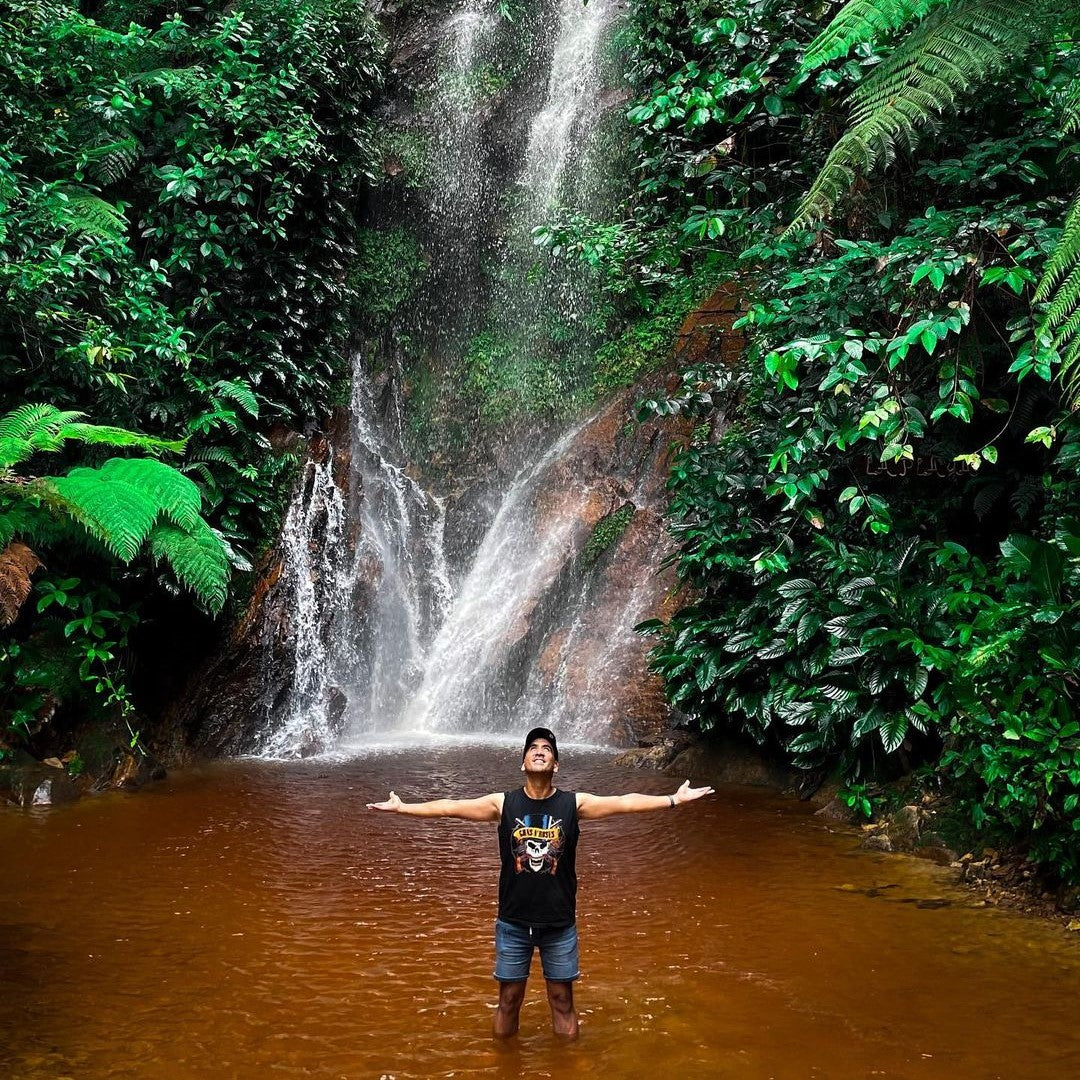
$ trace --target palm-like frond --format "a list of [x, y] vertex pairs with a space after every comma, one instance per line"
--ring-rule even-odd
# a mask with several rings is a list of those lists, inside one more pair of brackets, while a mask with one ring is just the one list
[[853, 124], [834, 147], [790, 225], [789, 230], [826, 216], [841, 196], [851, 187], [858, 172], [865, 174], [892, 161], [898, 146], [913, 147], [922, 131], [962, 95], [991, 78], [1016, 58], [1029, 52], [1054, 12], [1055, 0], [957, 0], [952, 5], [936, 7], [856, 89], [851, 98]]
[[69, 440], [92, 444], [183, 452], [185, 440], [167, 440], [145, 435], [115, 426], [90, 424], [82, 422], [85, 412], [61, 410], [51, 404], [28, 403], [0, 418], [0, 470], [9, 469], [40, 452], [57, 452]]
[[925, 17], [930, 11], [949, 0], [849, 0], [828, 25], [807, 47], [802, 63], [802, 70], [806, 72], [846, 55], [854, 44], [870, 40], [899, 29], [911, 22]]
[[152, 553], [157, 560], [167, 560], [181, 582], [202, 598], [213, 611], [219, 611], [226, 601], [229, 566], [225, 550], [220, 540], [210, 527], [200, 519], [194, 529], [186, 530], [170, 523], [161, 523], [154, 527], [149, 537]]
[[72, 185], [55, 189], [50, 205], [52, 214], [66, 229], [106, 240], [122, 240], [127, 232], [128, 224], [122, 210], [87, 189]]
[[1047, 263], [1043, 276], [1037, 287], [1034, 297], [1035, 301], [1049, 301], [1042, 325], [1043, 330], [1052, 335], [1062, 360], [1059, 377], [1069, 403], [1074, 407], [1080, 399], [1080, 196], [1076, 196], [1069, 208], [1064, 223], [1062, 237]]

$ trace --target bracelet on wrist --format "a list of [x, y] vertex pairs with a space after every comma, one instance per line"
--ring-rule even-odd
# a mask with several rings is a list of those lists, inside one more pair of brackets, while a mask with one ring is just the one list
[[669, 794], [668, 796], [670, 807], [675, 808], [676, 804], [675, 798], [673, 794]]

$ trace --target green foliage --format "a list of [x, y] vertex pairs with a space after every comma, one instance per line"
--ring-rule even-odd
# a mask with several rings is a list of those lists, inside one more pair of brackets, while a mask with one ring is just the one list
[[[350, 275], [377, 252], [357, 249], [357, 200], [380, 170], [372, 105], [380, 90], [383, 41], [367, 4], [254, 0], [239, 8], [199, 5], [178, 9], [110, 0], [86, 8], [60, 0], [16, 0], [6, 6], [0, 46], [0, 347], [6, 373], [0, 403], [0, 468], [9, 470], [35, 453], [84, 444], [84, 460], [65, 459], [56, 477], [2, 478], [0, 529], [29, 538], [55, 578], [80, 578], [87, 591], [115, 586], [118, 598], [108, 609], [131, 619], [182, 584], [214, 612], [227, 601], [230, 569], [250, 569], [253, 555], [273, 537], [287, 493], [292, 461], [271, 451], [268, 431], [303, 427], [324, 415], [349, 370]], [[0, 711], [28, 710], [7, 695], [32, 657], [35, 670], [72, 669], [73, 637], [46, 632], [24, 615], [5, 647], [13, 665], [0, 680]], [[96, 445], [186, 452], [175, 470], [153, 459], [99, 458]], [[56, 698], [75, 702], [79, 683], [57, 678]], [[132, 661], [125, 651], [111, 650], [120, 668]]]
[[[936, 5], [933, 12], [916, 26], [851, 94], [852, 124], [834, 147], [789, 228], [824, 217], [856, 179], [892, 162], [898, 148], [913, 149], [921, 131], [945, 110], [954, 106], [959, 98], [986, 83], [1014, 59], [1030, 52], [1050, 23], [1047, 0], [958, 0], [948, 5]], [[839, 39], [848, 43], [862, 29], [874, 33], [878, 28], [867, 20], [863, 26], [847, 27]], [[911, 14], [923, 14], [928, 5], [915, 5]], [[820, 61], [819, 54], [811, 53], [811, 64]], [[901, 20], [894, 17], [888, 20], [894, 28]]]
[[197, 485], [175, 468], [153, 458], [112, 458], [99, 467], [76, 467], [63, 476], [16, 477], [9, 467], [43, 451], [59, 451], [68, 439], [93, 444], [178, 449], [184, 444], [149, 438], [122, 429], [79, 423], [82, 413], [62, 412], [49, 405], [26, 405], [0, 418], [0, 539], [4, 544], [18, 536], [36, 542], [37, 536], [49, 537], [40, 518], [58, 512], [83, 526], [90, 535], [123, 562], [131, 562], [149, 539], [154, 555], [169, 562], [178, 575], [212, 610], [220, 610], [226, 598], [229, 567], [226, 547], [201, 516], [203, 498]]
[[597, 521], [582, 552], [581, 561], [583, 566], [592, 566], [608, 550], [616, 544], [634, 516], [636, 509], [632, 503], [628, 503], [608, 514]]
[[357, 260], [349, 279], [350, 292], [354, 299], [357, 315], [368, 332], [377, 333], [388, 325], [392, 317], [410, 297], [427, 269], [417, 239], [406, 229], [401, 227], [387, 230], [360, 229], [357, 239]]
[[37, 603], [32, 632], [21, 640], [0, 641], [0, 675], [8, 730], [27, 737], [39, 731], [54, 704], [65, 699], [92, 709], [116, 710], [127, 715], [134, 707], [124, 680], [129, 631], [139, 622], [136, 613], [119, 609], [117, 593], [108, 587], [90, 585], [75, 577], [63, 579], [44, 579], [36, 582]]
[[[683, 414], [699, 421], [692, 441], [675, 459], [670, 481], [676, 568], [697, 599], [668, 620], [640, 627], [658, 639], [653, 659], [673, 701], [703, 727], [730, 726], [808, 770], [839, 774], [852, 807], [873, 810], [874, 783], [924, 763], [960, 793], [976, 825], [1011, 831], [1059, 875], [1078, 878], [1076, 723], [1073, 622], [1077, 433], [1053, 390], [1058, 371], [1069, 380], [1069, 323], [1074, 158], [1064, 137], [1074, 114], [1079, 61], [1062, 4], [1011, 5], [851, 0], [828, 27], [814, 23], [802, 5], [744, 0], [724, 8], [685, 0], [632, 6], [638, 195], [619, 221], [564, 228], [550, 240], [602, 274], [609, 296], [653, 295], [704, 267], [739, 284], [745, 296], [745, 363], [738, 371], [710, 356], [682, 373], [679, 387], [643, 404], [643, 415]], [[825, 142], [835, 102], [847, 98], [854, 105], [853, 125], [832, 148]], [[826, 231], [791, 227], [831, 210], [843, 195], [845, 217]], [[883, 175], [872, 187], [861, 181], [874, 167]]]
[[906, 26], [914, 20], [922, 18], [946, 0], [848, 0], [829, 25], [807, 46], [802, 63], [803, 71], [809, 71], [831, 61], [845, 57], [854, 45], [870, 41]]
[[11, 468], [24, 462], [38, 452], [59, 452], [69, 440], [91, 444], [154, 450], [183, 451], [185, 443], [181, 440], [165, 440], [147, 436], [121, 428], [82, 423], [85, 413], [74, 411], [62, 411], [50, 404], [25, 404], [0, 418], [0, 482]]

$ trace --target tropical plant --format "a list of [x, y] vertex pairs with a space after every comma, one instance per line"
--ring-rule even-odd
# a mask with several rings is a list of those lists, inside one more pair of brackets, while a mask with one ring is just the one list
[[[552, 240], [602, 270], [614, 291], [658, 290], [706, 265], [744, 294], [742, 362], [733, 365], [732, 335], [681, 373], [678, 385], [642, 405], [644, 414], [692, 416], [698, 426], [673, 463], [669, 516], [678, 551], [672, 562], [696, 599], [666, 622], [642, 627], [658, 639], [653, 660], [676, 704], [700, 725], [734, 727], [817, 774], [834, 769], [852, 808], [873, 813], [876, 784], [920, 762], [961, 799], [976, 821], [1010, 831], [1053, 871], [1076, 878], [1075, 722], [1070, 639], [1077, 432], [1051, 387], [1059, 371], [1067, 383], [1071, 357], [1068, 290], [1075, 285], [1075, 158], [1068, 137], [1076, 105], [1075, 9], [1049, 0], [1005, 7], [959, 0], [852, 0], [824, 27], [802, 5], [739, 0], [723, 8], [693, 0], [634, 5], [633, 105], [640, 184], [636, 198], [616, 222], [568, 223]], [[853, 104], [848, 130], [835, 137], [836, 102]], [[1058, 599], [1044, 595], [1052, 571], [1061, 575]], [[844, 216], [830, 227], [804, 228], [838, 212]]]
[[[932, 130], [941, 114], [963, 107], [992, 80], [1059, 38], [1071, 43], [1080, 29], [1080, 11], [1064, 0], [850, 0], [805, 51], [801, 70], [804, 75], [847, 54], [856, 44], [869, 45], [889, 34], [906, 30], [895, 47], [849, 97], [851, 124], [831, 151], [789, 226], [789, 230], [827, 217], [842, 195], [853, 187], [857, 180], [892, 162], [899, 150], [913, 151], [924, 131]], [[1048, 302], [1041, 325], [1063, 355], [1062, 383], [1074, 407], [1080, 398], [1080, 200], [1075, 198], [1064, 222], [1062, 240], [1046, 265], [1033, 300]], [[1075, 71], [1071, 82], [1063, 82], [1057, 95], [1063, 136], [1078, 127], [1080, 97]]]
[[77, 467], [60, 476], [18, 476], [13, 469], [37, 453], [59, 451], [67, 441], [155, 450], [183, 450], [184, 443], [146, 436], [117, 427], [84, 423], [84, 414], [44, 404], [24, 406], [0, 418], [0, 543], [6, 545], [17, 537], [30, 541], [55, 535], [55, 515], [77, 523], [116, 558], [131, 562], [147, 542], [155, 558], [169, 563], [178, 578], [213, 610], [220, 610], [226, 598], [229, 567], [226, 547], [201, 515], [202, 497], [197, 485], [174, 468], [154, 458], [111, 458], [98, 467]]

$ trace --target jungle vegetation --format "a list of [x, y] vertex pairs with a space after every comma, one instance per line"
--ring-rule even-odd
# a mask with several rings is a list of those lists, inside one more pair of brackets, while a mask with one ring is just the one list
[[347, 382], [348, 273], [357, 242], [355, 213], [377, 167], [371, 104], [381, 85], [382, 41], [363, 0], [301, 3], [257, 0], [239, 6], [108, 0], [11, 0], [0, 14], [0, 363], [0, 620], [0, 749], [32, 736], [60, 707], [92, 716], [132, 710], [131, 676], [138, 673], [138, 635], [147, 624], [177, 621], [176, 636], [197, 635], [197, 610], [219, 613], [276, 529], [295, 461], [274, 442], [275, 432], [302, 428], [324, 416]]
[[707, 362], [682, 372], [679, 392], [644, 402], [643, 415], [693, 415], [697, 434], [677, 458], [670, 483], [676, 566], [697, 597], [669, 621], [640, 628], [658, 638], [652, 659], [674, 702], [700, 725], [738, 731], [817, 776], [839, 775], [848, 804], [872, 814], [884, 781], [913, 771], [925, 789], [949, 789], [976, 826], [1027, 845], [1034, 858], [1065, 879], [1080, 878], [1080, 435], [1075, 418], [1080, 288], [1077, 8], [1059, 0], [1011, 4], [973, 0], [861, 0], [810, 7], [785, 0], [634, 2], [628, 29], [638, 187], [621, 220], [556, 222], [536, 239], [564, 258], [580, 256], [610, 292], [645, 313], [668, 281], [709, 271], [735, 283], [743, 298], [744, 360], [733, 367]]

